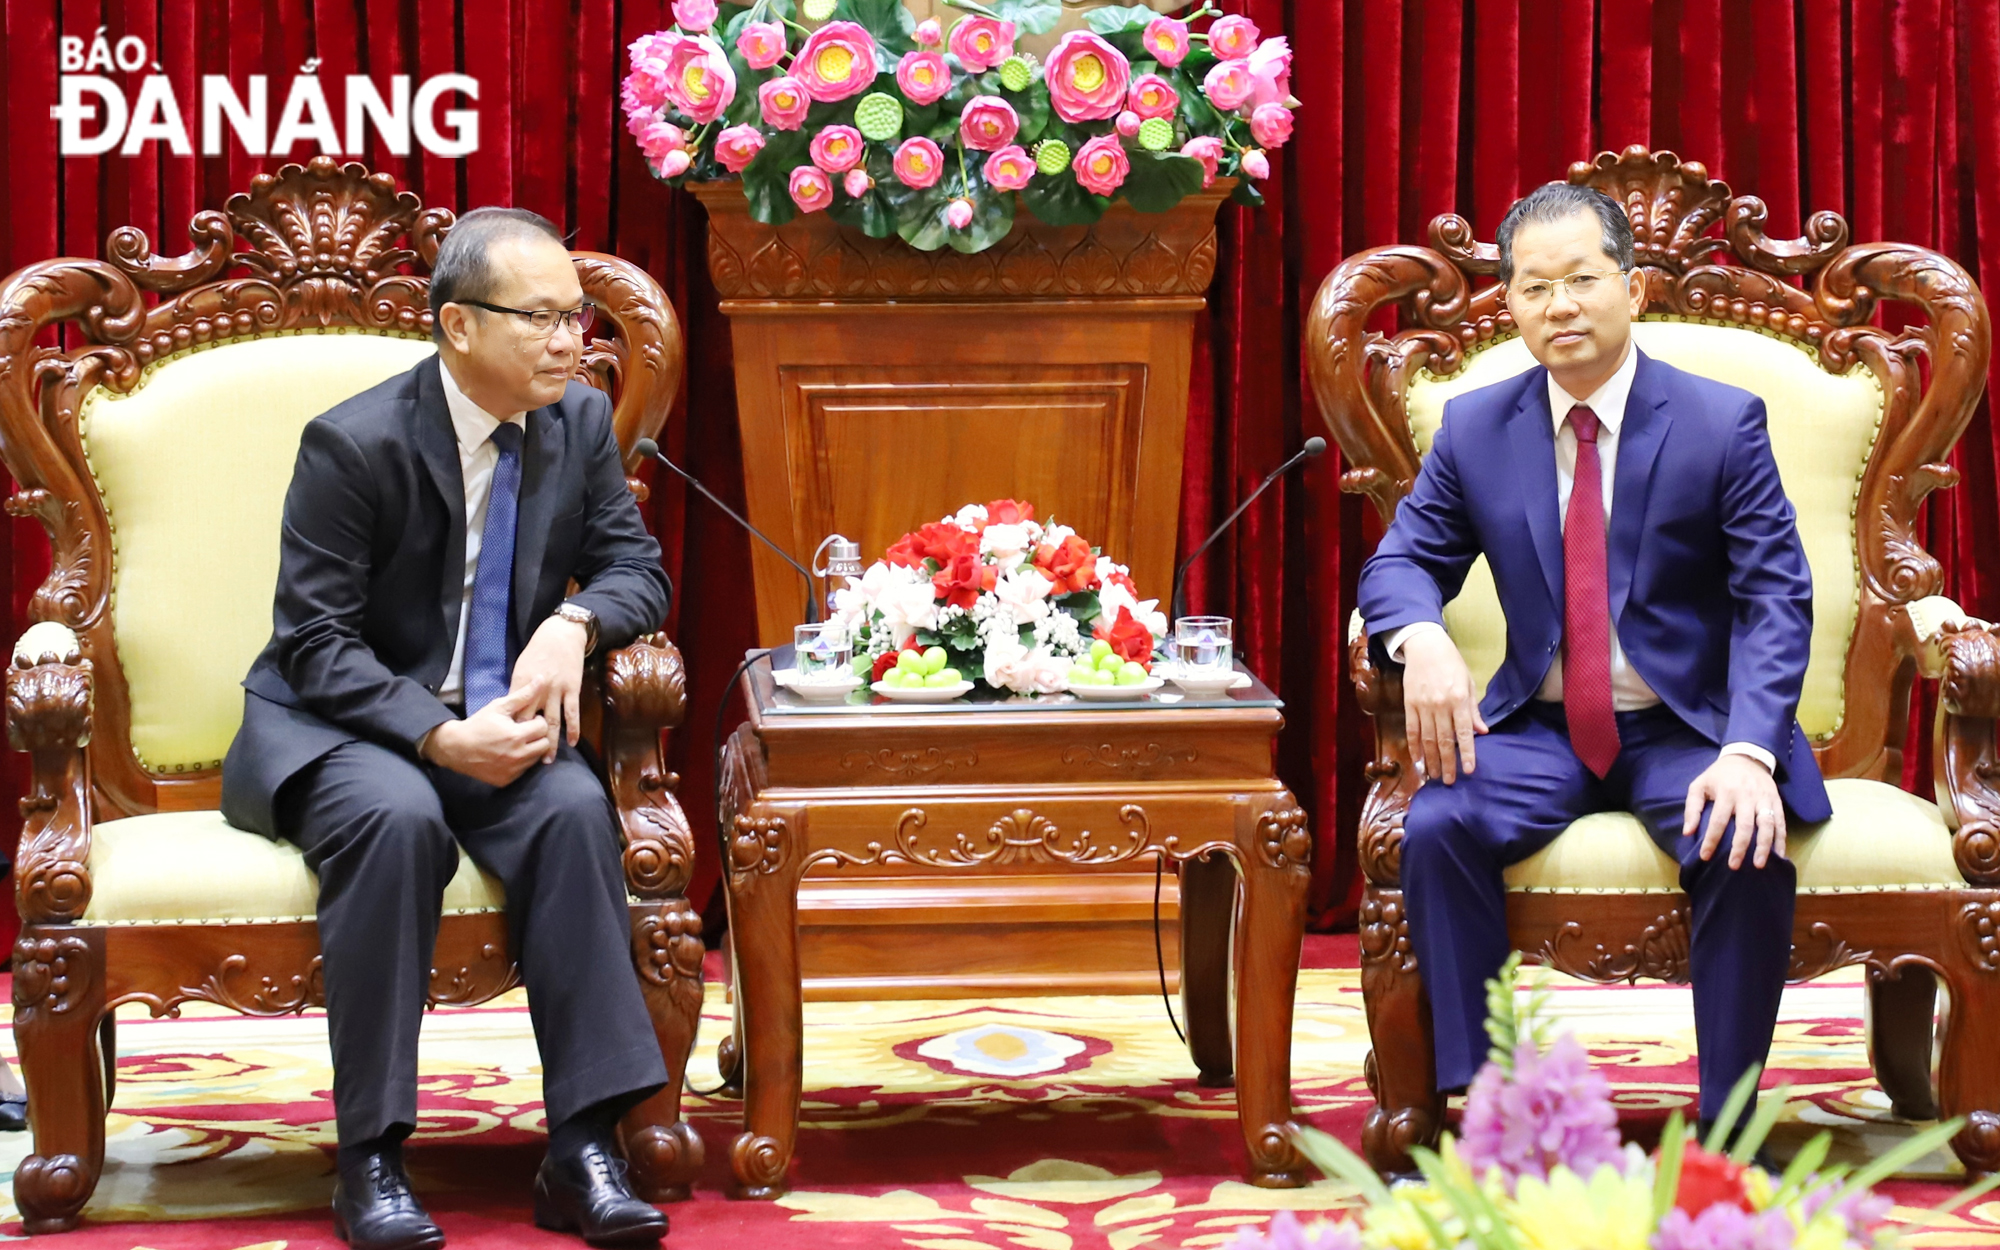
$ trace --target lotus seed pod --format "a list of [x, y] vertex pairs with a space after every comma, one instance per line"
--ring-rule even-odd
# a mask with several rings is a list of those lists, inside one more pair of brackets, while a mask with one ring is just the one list
[[900, 134], [904, 120], [903, 106], [895, 97], [881, 92], [873, 92], [863, 97], [857, 104], [855, 115], [855, 125], [867, 139], [880, 142], [893, 139]]
[[1175, 135], [1173, 123], [1163, 116], [1145, 120], [1140, 126], [1137, 137], [1141, 146], [1150, 151], [1163, 151], [1172, 145]]
[[1028, 89], [1032, 82], [1032, 66], [1029, 60], [1018, 54], [1007, 59], [1000, 67], [1001, 82], [1006, 89], [1013, 92], [1020, 92]]
[[836, 0], [805, 0], [801, 6], [801, 12], [808, 21], [823, 22], [832, 17], [837, 6]]
[[1073, 156], [1068, 146], [1060, 140], [1050, 139], [1037, 144], [1034, 152], [1037, 168], [1042, 174], [1052, 176], [1059, 174], [1068, 168]]

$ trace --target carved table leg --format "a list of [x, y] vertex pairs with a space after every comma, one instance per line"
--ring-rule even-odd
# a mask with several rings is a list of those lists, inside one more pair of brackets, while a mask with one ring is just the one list
[[797, 892], [806, 837], [804, 811], [792, 809], [785, 816], [769, 815], [760, 807], [735, 818], [729, 872], [731, 926], [735, 937], [737, 1003], [743, 1041], [744, 1131], [733, 1142], [730, 1159], [741, 1197], [773, 1200], [787, 1192], [787, 1171], [794, 1151], [802, 1086], [802, 1006], [797, 924]]
[[1884, 976], [1874, 967], [1869, 968], [1865, 1018], [1870, 1064], [1896, 1115], [1911, 1120], [1937, 1119], [1931, 1069], [1936, 988], [1936, 977], [1930, 968], [1919, 965], [1904, 965], [1896, 976]]
[[1284, 794], [1279, 805], [1250, 819], [1247, 807], [1239, 815], [1238, 842], [1243, 865], [1244, 895], [1240, 965], [1237, 970], [1238, 1100], [1241, 1127], [1250, 1155], [1250, 1183], [1265, 1188], [1298, 1187], [1310, 1180], [1308, 1166], [1292, 1144], [1293, 1114], [1290, 1085], [1290, 1061], [1293, 1012], [1310, 874], [1311, 837], [1304, 813]]
[[1962, 904], [1956, 924], [1962, 942], [1943, 962], [1950, 1003], [1938, 1070], [1939, 1113], [1946, 1117], [1967, 1116], [1967, 1123], [1951, 1144], [1969, 1173], [2000, 1171], [2000, 1067], [1993, 1059], [2000, 1051], [2000, 937], [2000, 896], [1984, 892]]
[[1233, 1039], [1228, 998], [1237, 879], [1234, 864], [1224, 853], [1213, 853], [1185, 861], [1181, 866], [1180, 914], [1181, 920], [1181, 987], [1182, 1013], [1188, 1046], [1202, 1087], [1225, 1088], [1233, 1085]]
[[703, 998], [701, 919], [685, 898], [672, 898], [634, 910], [633, 943], [635, 964], [668, 1072], [667, 1086], [627, 1114], [622, 1125], [625, 1150], [637, 1192], [649, 1201], [685, 1201], [705, 1159], [702, 1138], [682, 1119], [681, 1103], [688, 1060], [694, 1045]]
[[1414, 1146], [1435, 1146], [1442, 1124], [1443, 1100], [1435, 1091], [1435, 1060], [1429, 1010], [1408, 932], [1401, 890], [1368, 885], [1360, 914], [1363, 994], [1373, 1048], [1366, 1061], [1367, 1080], [1377, 1103], [1364, 1121], [1363, 1148], [1369, 1163], [1383, 1174], [1415, 1171], [1409, 1151]]
[[726, 935], [724, 940], [731, 943], [729, 954], [731, 998], [731, 1032], [717, 1043], [716, 1061], [721, 1083], [720, 1096], [741, 1099], [743, 1092], [744, 1053], [743, 1047], [742, 995], [739, 978], [735, 974], [736, 966], [732, 935]]
[[19, 937], [14, 951], [14, 1025], [24, 1081], [30, 1090], [29, 1114], [35, 1151], [14, 1170], [14, 1193], [27, 1233], [57, 1233], [75, 1227], [100, 1177], [103, 1165], [106, 1067], [100, 1048], [100, 1020], [105, 1016], [103, 931], [30, 928]]

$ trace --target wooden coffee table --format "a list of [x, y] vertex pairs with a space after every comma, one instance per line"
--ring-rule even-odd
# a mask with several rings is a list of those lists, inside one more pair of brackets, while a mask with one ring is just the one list
[[[863, 692], [834, 706], [808, 704], [775, 686], [767, 663], [746, 674], [749, 719], [726, 744], [721, 788], [736, 1006], [736, 1036], [723, 1044], [723, 1071], [741, 1076], [746, 1124], [731, 1151], [740, 1194], [771, 1199], [784, 1193], [795, 1143], [803, 1074], [798, 892], [806, 872], [909, 887], [914, 879], [1057, 889], [1101, 874], [1150, 874], [1161, 856], [1180, 865], [1180, 987], [1190, 1051], [1204, 1086], [1235, 1084], [1251, 1183], [1271, 1188], [1305, 1184], [1307, 1167], [1291, 1145], [1290, 1038], [1310, 870], [1311, 838], [1304, 813], [1274, 774], [1274, 747], [1283, 703], [1256, 679], [1214, 700], [1180, 699], [1169, 689], [1138, 704], [1085, 703], [1066, 695], [935, 705], [888, 704]], [[1015, 924], [996, 939], [995, 958], [1029, 970], [1008, 982], [1014, 993], [1064, 993], [1061, 976], [1032, 970], [1060, 966], [1062, 951], [1038, 949], [1032, 934]]]

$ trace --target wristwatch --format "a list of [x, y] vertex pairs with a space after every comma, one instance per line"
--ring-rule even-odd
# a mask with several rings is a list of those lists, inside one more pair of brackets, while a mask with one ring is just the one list
[[573, 602], [565, 601], [554, 610], [554, 616], [583, 626], [586, 630], [586, 655], [594, 651], [598, 636], [598, 620], [594, 612]]

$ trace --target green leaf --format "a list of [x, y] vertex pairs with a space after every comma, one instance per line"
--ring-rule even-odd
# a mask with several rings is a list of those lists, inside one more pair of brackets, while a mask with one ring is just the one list
[[916, 23], [913, 14], [900, 0], [838, 0], [833, 19], [855, 21], [867, 29], [892, 59], [915, 48], [914, 33]]
[[1025, 92], [1004, 92], [1005, 96], [1015, 108], [1021, 125], [1014, 141], [1026, 149], [1041, 138], [1053, 115], [1049, 91], [1045, 80], [1037, 77]]
[[1044, 34], [1055, 28], [1060, 19], [1062, 8], [1060, 0], [990, 0], [988, 6], [993, 14], [1002, 20], [1014, 22], [1020, 33], [1030, 35]]
[[1087, 225], [1097, 222], [1109, 205], [1110, 199], [1087, 192], [1076, 180], [1071, 169], [1052, 177], [1038, 174], [1026, 189], [1019, 193], [1021, 205], [1040, 221], [1054, 226]]
[[1934, 1150], [1944, 1147], [1964, 1127], [1965, 1121], [1962, 1116], [1935, 1125], [1906, 1139], [1848, 1179], [1836, 1199], [1849, 1193], [1869, 1188]]
[[1746, 1165], [1768, 1135], [1787, 1105], [1786, 1096], [1792, 1087], [1788, 1084], [1778, 1088], [1768, 1098], [1762, 1099], [1747, 1126], [1738, 1136], [1728, 1155], [1733, 1162]]
[[1101, 602], [1098, 592], [1085, 590], [1070, 593], [1055, 600], [1058, 605], [1077, 619], [1080, 624], [1087, 624], [1101, 614]]
[[1815, 1179], [1815, 1173], [1830, 1151], [1832, 1137], [1830, 1131], [1821, 1131], [1796, 1153], [1781, 1178], [1772, 1205], [1780, 1205], [1801, 1193], [1809, 1179]]
[[1264, 196], [1249, 178], [1240, 178], [1229, 199], [1233, 203], [1254, 207], [1260, 207], [1265, 203]]
[[886, 238], [896, 232], [896, 218], [880, 187], [872, 189], [858, 199], [846, 196], [844, 192], [836, 194], [835, 201], [827, 210], [830, 217], [841, 224], [855, 227], [871, 238]]
[[742, 173], [744, 191], [752, 218], [765, 224], [780, 225], [790, 222], [796, 214], [796, 206], [790, 197], [789, 182], [791, 171], [809, 160], [809, 143], [803, 131], [781, 131], [768, 137], [766, 144]]
[[1723, 1145], [1744, 1109], [1755, 1095], [1762, 1068], [1760, 1064], [1747, 1069], [1732, 1089], [1703, 1146], [1712, 1153], [1721, 1153]]
[[1680, 1174], [1688, 1135], [1680, 1112], [1677, 1108], [1670, 1115], [1662, 1135], [1658, 1155], [1653, 1200], [1653, 1221], [1655, 1225], [1674, 1206], [1677, 1195]]
[[1174, 153], [1130, 152], [1131, 171], [1120, 191], [1131, 205], [1142, 213], [1162, 213], [1171, 209], [1187, 196], [1200, 190], [1204, 179], [1204, 169], [1201, 163], [1193, 158]]
[[1090, 29], [1097, 34], [1107, 36], [1128, 32], [1142, 32], [1159, 13], [1149, 6], [1141, 4], [1121, 7], [1104, 7], [1092, 10], [1087, 14], [1087, 21]]
[[1385, 1205], [1393, 1201], [1390, 1191], [1372, 1166], [1336, 1138], [1318, 1129], [1300, 1126], [1292, 1130], [1292, 1142], [1304, 1156], [1328, 1177], [1343, 1180], [1352, 1185], [1369, 1206]]

